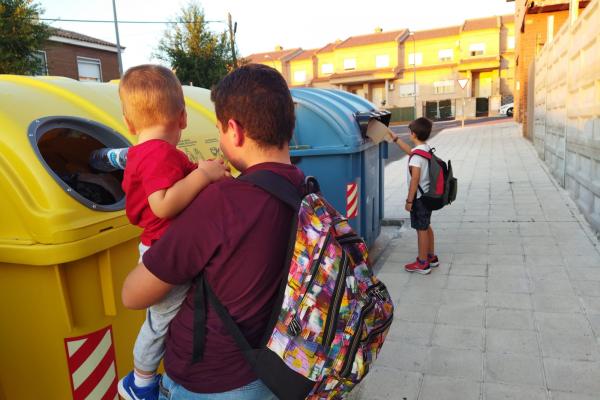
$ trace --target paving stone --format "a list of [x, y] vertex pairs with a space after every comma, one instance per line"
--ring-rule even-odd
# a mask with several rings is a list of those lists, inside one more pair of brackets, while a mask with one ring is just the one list
[[[438, 400], [442, 399], [447, 400], [480, 400], [481, 383], [465, 379], [425, 375], [424, 378], [419, 400]], [[402, 399], [396, 395], [397, 396], [393, 398]]]
[[448, 279], [447, 289], [456, 290], [463, 290], [486, 291], [486, 277], [468, 276], [454, 276], [450, 275]]
[[552, 390], [552, 400], [598, 400], [598, 394], [593, 395], [581, 393], [563, 392]]
[[548, 387], [552, 390], [580, 393], [593, 395], [597, 396], [600, 391], [600, 363], [585, 361], [571, 361], [548, 358], [544, 358], [543, 361], [548, 381]]
[[600, 297], [600, 283], [596, 281], [574, 281], [573, 286], [578, 294], [581, 296]]
[[547, 400], [547, 390], [542, 388], [529, 386], [510, 384], [511, 385], [489, 382], [484, 383], [484, 396], [485, 400]]
[[486, 308], [486, 328], [488, 328], [522, 330], [534, 330], [534, 322], [533, 315], [530, 311], [520, 310], [503, 309], [493, 308]]
[[460, 290], [446, 289], [441, 292], [441, 303], [447, 305], [483, 305], [485, 301], [486, 295], [484, 291]]
[[427, 366], [431, 349], [431, 347], [420, 346], [406, 343], [386, 340], [376, 361], [378, 366], [393, 368], [404, 371], [420, 372], [424, 372]]
[[432, 347], [428, 364], [425, 372], [433, 375], [466, 378], [475, 381], [480, 382], [482, 378], [482, 352], [475, 350], [453, 349], [442, 347]]
[[487, 265], [484, 264], [468, 265], [467, 264], [463, 265], [458, 264], [456, 265], [453, 264], [450, 271], [450, 275], [457, 275], [476, 276], [483, 277], [487, 276]]
[[522, 278], [507, 276], [509, 277], [488, 277], [488, 291], [491, 292], [514, 293], [531, 293], [533, 289], [532, 286], [533, 286], [528, 278]]
[[573, 313], [581, 312], [581, 304], [576, 296], [554, 296], [535, 293], [532, 297], [534, 308], [536, 311], [558, 313], [560, 312]]
[[540, 353], [537, 336], [534, 331], [520, 330], [490, 329], [486, 329], [486, 351], [489, 353], [512, 354], [523, 355], [539, 356]]
[[532, 310], [532, 303], [530, 294], [509, 293], [497, 292], [488, 292], [487, 299], [487, 306], [490, 308], [506, 308], [511, 309]]
[[540, 387], [545, 386], [544, 382], [540, 358], [538, 357], [525, 356], [512, 354], [500, 354], [486, 353], [485, 380], [495, 382], [513, 384], [511, 383], [530, 385]]
[[439, 305], [435, 305], [419, 303], [403, 303], [401, 304], [395, 304], [394, 315], [394, 320], [402, 320], [416, 322], [435, 322]]
[[517, 266], [511, 265], [493, 264], [488, 267], [488, 276], [491, 278], [514, 278], [527, 280], [528, 278], [527, 270], [524, 266], [520, 265]]
[[484, 307], [480, 305], [464, 304], [444, 304], [439, 307], [437, 322], [443, 324], [479, 328], [483, 327], [484, 311]]
[[574, 295], [575, 293], [572, 286], [568, 280], [543, 279], [539, 279], [535, 278], [533, 282], [534, 289], [536, 294], [559, 295]]
[[535, 312], [535, 317], [541, 333], [542, 335], [547, 333], [561, 335], [578, 337], [587, 336], [592, 336], [593, 334], [588, 322], [588, 321], [583, 314], [550, 313]]
[[387, 337], [386, 340], [392, 340], [402, 342], [408, 344], [412, 344], [426, 346], [430, 344], [434, 328], [434, 323], [412, 322], [399, 320], [395, 320], [392, 324]]
[[397, 399], [416, 400], [423, 377], [420, 373], [401, 371], [394, 369], [375, 365], [370, 371], [360, 386], [360, 398], [367, 400], [384, 400]]
[[585, 336], [581, 335], [573, 336], [548, 332], [541, 332], [541, 346], [544, 357], [557, 358], [566, 360], [583, 361], [600, 361], [600, 356], [599, 345], [595, 338], [591, 336]]
[[456, 326], [437, 324], [434, 331], [432, 342], [433, 346], [438, 346], [459, 349], [468, 349], [483, 350], [483, 332], [481, 328], [469, 328]]
[[[399, 301], [401, 303], [412, 303], [433, 304], [437, 304], [440, 302], [441, 294], [441, 290], [437, 288], [419, 288], [407, 286], [405, 291], [401, 293]], [[420, 276], [425, 280], [428, 276]]]

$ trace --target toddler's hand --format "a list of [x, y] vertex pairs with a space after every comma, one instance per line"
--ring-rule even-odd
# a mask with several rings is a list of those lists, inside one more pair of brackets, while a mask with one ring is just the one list
[[204, 172], [211, 182], [214, 182], [230, 174], [223, 160], [206, 160], [198, 162], [198, 169]]

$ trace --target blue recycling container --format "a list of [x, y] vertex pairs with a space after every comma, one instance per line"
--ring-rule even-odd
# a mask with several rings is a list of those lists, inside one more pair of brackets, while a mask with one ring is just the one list
[[366, 129], [370, 119], [377, 119], [388, 125], [391, 116], [390, 112], [377, 110], [373, 104], [363, 98], [345, 91], [310, 88], [297, 88], [291, 90], [296, 109], [296, 125], [290, 147], [292, 160], [305, 174], [317, 177], [323, 194], [337, 210], [346, 215], [355, 231], [364, 238], [368, 246], [371, 247], [380, 233], [384, 207], [384, 161], [387, 157], [387, 142], [376, 144], [366, 136]]

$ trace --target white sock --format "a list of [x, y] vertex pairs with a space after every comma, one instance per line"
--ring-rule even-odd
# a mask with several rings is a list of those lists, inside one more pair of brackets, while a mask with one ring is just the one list
[[155, 382], [156, 373], [154, 373], [150, 375], [146, 375], [140, 374], [136, 371], [134, 369], [134, 384], [138, 387], [145, 387], [150, 385]]

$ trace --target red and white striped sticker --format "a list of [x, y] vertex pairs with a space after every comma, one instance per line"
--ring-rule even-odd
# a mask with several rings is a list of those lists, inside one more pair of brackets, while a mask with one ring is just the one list
[[87, 399], [92, 400], [118, 400], [117, 387], [118, 378], [115, 362], [115, 354], [112, 336], [112, 330], [110, 326], [83, 336], [65, 339], [65, 347], [67, 355], [67, 360], [73, 394], [73, 400], [82, 400]]
[[354, 218], [358, 216], [358, 202], [359, 198], [358, 193], [358, 187], [357, 183], [351, 183], [347, 184], [346, 195], [347, 206], [346, 207], [347, 214], [347, 218]]

